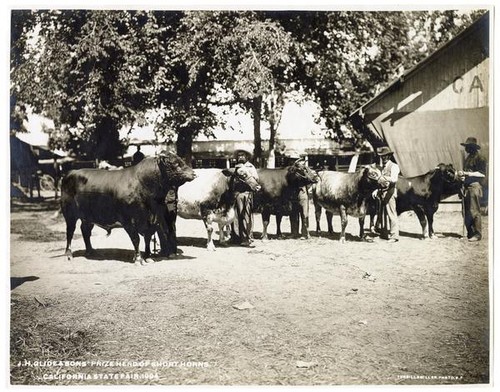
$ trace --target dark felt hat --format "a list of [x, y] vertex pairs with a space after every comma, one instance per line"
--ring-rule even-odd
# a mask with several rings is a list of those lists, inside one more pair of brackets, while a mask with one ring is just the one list
[[480, 149], [481, 148], [477, 143], [477, 139], [474, 137], [468, 137], [464, 143], [459, 143], [463, 146], [471, 145], [475, 147], [476, 149]]

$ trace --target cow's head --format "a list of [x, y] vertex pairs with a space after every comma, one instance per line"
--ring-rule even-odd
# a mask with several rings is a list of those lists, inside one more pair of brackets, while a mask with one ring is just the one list
[[441, 182], [442, 181], [444, 189], [446, 193], [458, 193], [462, 185], [462, 181], [460, 179], [458, 175], [458, 171], [452, 166], [454, 165], [441, 163], [436, 166], [434, 170], [434, 175], [437, 181]]
[[305, 158], [300, 158], [294, 162], [294, 164], [288, 167], [287, 175], [287, 179], [289, 183], [294, 185], [301, 186], [312, 184], [318, 182], [319, 178], [318, 174], [313, 170], [308, 167], [305, 161]]
[[180, 157], [175, 154], [167, 152], [160, 154], [157, 158], [158, 166], [160, 170], [163, 180], [174, 186], [180, 186], [185, 183], [191, 181], [197, 177], [193, 169], [186, 164]]
[[233, 169], [223, 169], [222, 172], [225, 176], [230, 178], [231, 180], [236, 182], [240, 182], [247, 185], [250, 189], [250, 190], [258, 192], [262, 188], [258, 182], [251, 173], [250, 169], [244, 166], [238, 166]]
[[436, 166], [435, 171], [445, 182], [447, 182], [451, 183], [457, 180], [458, 180], [457, 170], [452, 166], [454, 165], [441, 163]]
[[360, 183], [360, 188], [367, 192], [371, 192], [381, 187], [381, 183], [382, 175], [381, 171], [377, 168], [375, 164], [367, 165], [361, 168], [360, 169], [361, 178]]

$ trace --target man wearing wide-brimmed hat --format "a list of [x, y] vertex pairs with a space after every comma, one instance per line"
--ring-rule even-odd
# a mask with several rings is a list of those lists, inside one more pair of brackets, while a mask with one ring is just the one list
[[380, 158], [382, 162], [382, 175], [379, 181], [382, 189], [380, 193], [381, 206], [381, 210], [386, 213], [389, 220], [389, 236], [388, 241], [393, 243], [399, 241], [399, 236], [398, 217], [396, 207], [396, 198], [397, 196], [396, 185], [400, 171], [399, 166], [391, 160], [393, 153], [388, 146], [377, 148], [377, 154]]
[[464, 183], [463, 192], [462, 196], [464, 201], [464, 224], [467, 230], [467, 236], [470, 241], [479, 241], [482, 237], [482, 227], [480, 207], [480, 200], [483, 195], [483, 191], [481, 181], [485, 177], [487, 164], [484, 156], [479, 153], [480, 148], [475, 137], [468, 137], [464, 143], [459, 143], [464, 146], [467, 154], [464, 164], [463, 170], [458, 173], [460, 178]]
[[[232, 241], [235, 242], [239, 242], [241, 246], [250, 247], [254, 247], [253, 243], [253, 237], [252, 233], [253, 227], [253, 217], [252, 212], [253, 198], [253, 194], [250, 188], [245, 184], [241, 182], [235, 183], [236, 209], [237, 233], [234, 232], [234, 226], [233, 224]], [[252, 156], [251, 152], [241, 149], [235, 151], [235, 155], [237, 162], [236, 167], [240, 166], [244, 166], [250, 169], [251, 174], [258, 182], [258, 174], [253, 164], [249, 161]]]

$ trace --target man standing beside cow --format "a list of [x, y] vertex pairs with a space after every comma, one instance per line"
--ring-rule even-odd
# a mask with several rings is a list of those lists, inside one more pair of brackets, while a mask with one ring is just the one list
[[[236, 213], [237, 233], [233, 223], [232, 227], [232, 242], [238, 243], [244, 247], [256, 247], [252, 244], [253, 240], [253, 236], [252, 232], [253, 228], [253, 217], [252, 213], [253, 199], [253, 192], [247, 184], [242, 182], [237, 182], [235, 185], [236, 197]], [[237, 163], [236, 168], [240, 167], [244, 167], [248, 169], [252, 177], [258, 182], [259, 178], [256, 168], [249, 160], [251, 158], [251, 154], [247, 151], [239, 149], [235, 152], [236, 154]]]
[[483, 190], [481, 182], [486, 174], [486, 159], [479, 152], [480, 147], [477, 143], [477, 139], [473, 137], [468, 137], [464, 143], [460, 144], [465, 147], [466, 154], [468, 154], [465, 160], [463, 170], [458, 173], [459, 177], [463, 182], [463, 188], [461, 194], [463, 201], [464, 226], [466, 227], [468, 240], [472, 242], [481, 240], [482, 236], [482, 227], [480, 205], [480, 201], [483, 195]]
[[382, 176], [379, 181], [381, 188], [379, 192], [379, 197], [381, 201], [381, 218], [383, 223], [384, 221], [383, 217], [386, 213], [389, 221], [389, 235], [388, 242], [393, 243], [399, 241], [399, 237], [398, 216], [396, 206], [396, 198], [397, 196], [396, 185], [400, 171], [399, 167], [395, 162], [391, 160], [393, 153], [388, 147], [381, 147], [377, 149], [377, 154], [380, 158], [382, 162]]

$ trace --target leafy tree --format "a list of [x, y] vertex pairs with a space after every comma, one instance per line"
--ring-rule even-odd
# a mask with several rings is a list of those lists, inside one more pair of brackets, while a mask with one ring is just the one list
[[[262, 157], [261, 134], [260, 126], [263, 113], [263, 105], [267, 109], [265, 113], [269, 119], [273, 110], [282, 110], [282, 102], [271, 97], [279, 97], [289, 89], [286, 80], [293, 43], [290, 37], [278, 23], [267, 19], [262, 19], [261, 14], [254, 12], [190, 12], [183, 20], [184, 30], [178, 35], [179, 55], [188, 67], [191, 80], [197, 80], [202, 74], [213, 80], [211, 102], [217, 105], [237, 103], [252, 114], [254, 125], [255, 158], [258, 164]], [[226, 92], [230, 97], [221, 100], [218, 95], [220, 91]], [[275, 124], [278, 117], [273, 114]]]
[[20, 54], [13, 63], [11, 94], [16, 102], [29, 103], [35, 112], [51, 118], [66, 137], [54, 140], [63, 143], [65, 148], [77, 154], [91, 158], [104, 159], [115, 158], [123, 153], [124, 147], [119, 139], [119, 130], [123, 125], [144, 122], [144, 113], [156, 103], [152, 92], [169, 79], [168, 72], [164, 68], [166, 53], [162, 44], [172, 36], [169, 19], [174, 23], [180, 18], [178, 13], [161, 14], [162, 27], [158, 26], [157, 13], [143, 11], [59, 10], [53, 11], [37, 11], [14, 18], [21, 28], [23, 38], [16, 40], [15, 48]]

